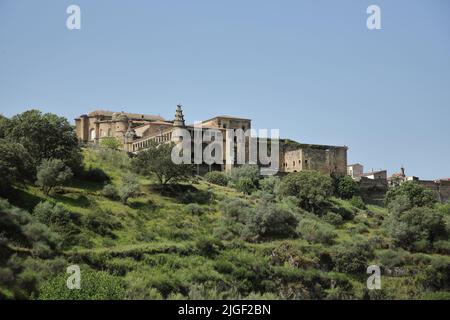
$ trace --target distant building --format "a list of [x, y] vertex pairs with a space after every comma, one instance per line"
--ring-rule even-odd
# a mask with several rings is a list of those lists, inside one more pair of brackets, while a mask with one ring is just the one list
[[419, 177], [413, 176], [406, 176], [404, 167], [401, 167], [401, 171], [392, 175], [388, 178], [389, 187], [395, 187], [407, 181], [414, 181], [418, 184], [430, 190], [434, 193], [436, 200], [440, 202], [445, 202], [450, 200], [450, 179], [446, 178], [445, 179], [429, 180], [420, 180]]
[[361, 176], [368, 178], [369, 179], [376, 180], [380, 180], [387, 181], [387, 171], [385, 170], [380, 170], [378, 171], [374, 171], [369, 173], [365, 173]]
[[352, 164], [347, 166], [347, 175], [351, 176], [353, 178], [359, 177], [363, 175], [363, 170], [364, 168], [362, 164], [356, 163], [357, 164]]
[[405, 172], [405, 168], [402, 166], [400, 171], [401, 172], [392, 174], [388, 179], [387, 177], [388, 183], [388, 184], [390, 187], [395, 186], [397, 186], [406, 181], [418, 181], [419, 179], [418, 177], [412, 176], [406, 176]]

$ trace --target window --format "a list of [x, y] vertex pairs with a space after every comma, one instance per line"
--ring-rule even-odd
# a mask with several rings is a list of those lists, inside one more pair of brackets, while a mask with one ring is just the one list
[[309, 163], [308, 162], [308, 160], [305, 160], [305, 164]]
[[90, 140], [95, 140], [96, 136], [96, 134], [95, 129], [91, 129], [90, 132]]
[[293, 161], [293, 166], [295, 166], [295, 161]]

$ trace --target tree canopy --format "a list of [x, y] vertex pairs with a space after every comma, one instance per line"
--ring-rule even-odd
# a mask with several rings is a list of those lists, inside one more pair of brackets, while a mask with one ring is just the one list
[[328, 198], [332, 195], [333, 189], [332, 179], [328, 176], [322, 174], [316, 171], [303, 171], [296, 173], [291, 173], [284, 177], [279, 188], [279, 194], [284, 197], [293, 196], [299, 200], [300, 207], [308, 211], [316, 213], [320, 212], [323, 208], [324, 204], [326, 204]]
[[132, 162], [132, 170], [137, 173], [147, 176], [153, 176], [157, 178], [158, 182], [162, 185], [166, 185], [167, 183], [185, 180], [193, 174], [193, 166], [188, 164], [174, 164], [171, 158], [171, 152], [174, 144], [158, 144], [155, 142], [151, 142], [148, 149], [141, 151]]
[[9, 191], [14, 184], [22, 183], [26, 180], [32, 179], [34, 175], [34, 170], [32, 158], [27, 151], [21, 144], [10, 142], [4, 139], [0, 139], [0, 176], [2, 177], [0, 180], [0, 194], [3, 195]]
[[81, 166], [81, 154], [77, 138], [74, 129], [69, 123], [66, 118], [49, 113], [44, 114], [40, 111], [36, 110], [30, 110], [14, 116], [13, 116], [4, 127], [5, 134], [5, 138], [13, 142], [20, 143], [33, 157], [34, 164], [38, 165], [45, 159], [59, 159], [74, 170], [78, 170]]

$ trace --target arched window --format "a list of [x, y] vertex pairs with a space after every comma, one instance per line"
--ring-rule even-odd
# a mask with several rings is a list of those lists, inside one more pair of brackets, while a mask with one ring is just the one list
[[96, 136], [96, 134], [95, 129], [91, 129], [90, 132], [90, 140], [95, 140]]
[[111, 135], [111, 128], [109, 128], [108, 131], [108, 137], [112, 136]]

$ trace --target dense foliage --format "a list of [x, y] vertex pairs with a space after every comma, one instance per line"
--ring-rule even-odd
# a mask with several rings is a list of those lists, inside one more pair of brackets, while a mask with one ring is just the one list
[[5, 138], [13, 142], [20, 143], [28, 151], [36, 165], [40, 164], [44, 159], [60, 159], [75, 172], [81, 171], [81, 156], [77, 138], [74, 129], [65, 118], [49, 113], [44, 114], [37, 110], [30, 110], [12, 117], [8, 122], [5, 129]]
[[[210, 173], [203, 178], [190, 176], [191, 171], [180, 170], [167, 161], [168, 150], [156, 147], [130, 160], [128, 155], [113, 148], [83, 149], [84, 172], [66, 179], [57, 178], [71, 166], [64, 158], [43, 158], [37, 163], [26, 146], [8, 139], [12, 120], [0, 117], [0, 136], [7, 137], [1, 142], [0, 166], [4, 186], [13, 191], [10, 201], [0, 199], [0, 299], [433, 299], [448, 299], [450, 290], [450, 210], [449, 204], [437, 204], [422, 187], [408, 183], [390, 191], [386, 198], [387, 208], [364, 202], [348, 179], [337, 180], [313, 171], [288, 174], [282, 177], [263, 177], [256, 166], [240, 166], [227, 173]], [[382, 273], [382, 290], [369, 290], [366, 286], [368, 265], [379, 265]], [[81, 290], [71, 290], [66, 287], [67, 267], [76, 264], [81, 269]], [[53, 134], [57, 131], [35, 129], [40, 133]], [[33, 114], [38, 120], [46, 116]]]
[[296, 173], [290, 174], [283, 179], [279, 188], [280, 195], [284, 197], [293, 196], [299, 200], [299, 205], [305, 210], [317, 213], [321, 213], [326, 205], [329, 198], [333, 191], [332, 179], [316, 171], [303, 171]]
[[170, 182], [179, 182], [188, 179], [193, 173], [193, 169], [192, 165], [182, 164], [177, 165], [173, 163], [171, 156], [172, 149], [174, 145], [172, 144], [163, 144], [159, 145], [155, 142], [151, 142], [147, 148], [139, 153], [135, 159], [133, 159], [132, 166], [134, 172], [151, 177], [156, 177], [161, 185], [164, 185]]

